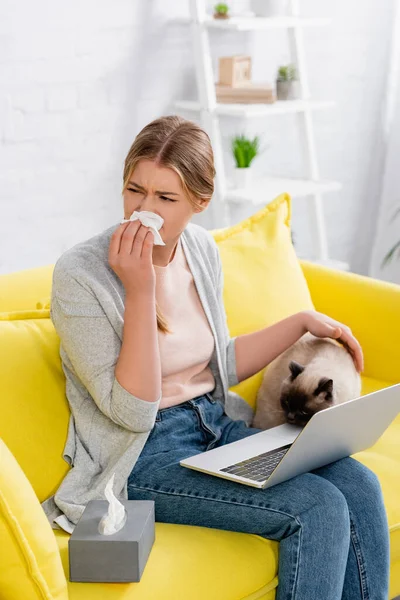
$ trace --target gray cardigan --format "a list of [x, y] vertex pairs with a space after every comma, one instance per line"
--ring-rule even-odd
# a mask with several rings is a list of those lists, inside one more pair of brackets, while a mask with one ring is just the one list
[[[60, 340], [60, 353], [62, 368], [66, 378], [66, 394], [71, 412], [63, 458], [71, 467], [55, 493], [41, 504], [53, 529], [63, 529], [71, 534], [89, 500], [105, 499], [104, 490], [106, 484], [115, 471], [114, 493], [117, 498], [128, 499], [127, 480], [154, 425], [161, 398], [151, 403], [133, 395], [122, 387], [113, 374], [121, 349], [124, 320], [124, 306], [125, 290], [120, 279], [108, 264], [108, 253], [111, 236], [118, 224], [65, 251], [56, 262], [53, 274], [50, 316]], [[214, 351], [209, 364], [217, 383], [212, 393], [213, 397], [223, 403], [225, 412], [233, 419], [242, 419], [250, 426], [254, 411], [247, 402], [228, 388], [238, 383], [236, 370], [235, 339], [229, 337], [223, 300], [223, 273], [218, 247], [211, 233], [197, 224], [189, 223], [181, 234], [182, 246], [215, 340]]]

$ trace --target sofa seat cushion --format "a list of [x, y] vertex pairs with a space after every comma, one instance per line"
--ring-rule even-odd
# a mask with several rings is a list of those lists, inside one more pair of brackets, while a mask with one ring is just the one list
[[[156, 538], [140, 581], [136, 583], [82, 583], [68, 581], [69, 596], [70, 600], [95, 600], [101, 599], [148, 600], [152, 599], [175, 600], [179, 599], [202, 600], [211, 598], [221, 600], [231, 600], [235, 598], [242, 600], [274, 600], [277, 585], [278, 559], [279, 543], [256, 535], [203, 527], [156, 522], [155, 527]], [[59, 547], [65, 573], [68, 580], [68, 542], [69, 534], [56, 530], [55, 534]]]

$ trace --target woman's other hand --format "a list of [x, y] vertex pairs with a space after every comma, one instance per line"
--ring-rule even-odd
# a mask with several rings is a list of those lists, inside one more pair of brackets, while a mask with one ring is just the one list
[[306, 330], [317, 337], [328, 337], [339, 340], [344, 345], [351, 355], [354, 361], [357, 371], [360, 372], [364, 370], [364, 362], [362, 349], [360, 344], [357, 339], [353, 336], [351, 329], [346, 325], [322, 313], [312, 310], [301, 311], [304, 316], [304, 323]]

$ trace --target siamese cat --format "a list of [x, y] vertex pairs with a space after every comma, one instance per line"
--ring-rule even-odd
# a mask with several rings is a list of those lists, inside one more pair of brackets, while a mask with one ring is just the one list
[[256, 410], [251, 426], [262, 429], [268, 429], [286, 423], [304, 426], [316, 412], [358, 397], [361, 393], [361, 379], [350, 353], [340, 342], [331, 338], [319, 338], [308, 332], [294, 344], [276, 358], [266, 367], [261, 385], [258, 391], [256, 402]]

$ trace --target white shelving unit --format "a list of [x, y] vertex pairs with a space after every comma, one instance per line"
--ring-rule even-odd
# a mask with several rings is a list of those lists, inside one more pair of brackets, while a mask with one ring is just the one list
[[[216, 19], [206, 13], [205, 0], [190, 0], [190, 19], [178, 19], [191, 26], [194, 49], [196, 75], [199, 97], [198, 101], [175, 101], [175, 107], [182, 110], [199, 112], [202, 125], [212, 140], [216, 170], [215, 189], [217, 203], [213, 205], [214, 210], [218, 207], [218, 222], [223, 227], [231, 225], [229, 205], [250, 202], [255, 206], [265, 205], [280, 193], [287, 192], [294, 198], [307, 196], [309, 200], [309, 211], [311, 230], [314, 234], [314, 250], [316, 258], [302, 257], [337, 269], [348, 270], [349, 264], [332, 259], [328, 256], [327, 239], [322, 204], [322, 194], [341, 189], [340, 182], [320, 180], [312, 120], [312, 111], [334, 107], [333, 101], [314, 101], [310, 99], [302, 33], [303, 27], [316, 27], [328, 25], [331, 19], [319, 18], [303, 18], [299, 16], [297, 0], [290, 0], [290, 15], [282, 17], [231, 17], [227, 19]], [[217, 102], [210, 49], [209, 29], [223, 29], [238, 32], [286, 27], [289, 38], [290, 62], [296, 65], [300, 81], [300, 99], [291, 101], [277, 101], [272, 104], [230, 104]], [[282, 115], [297, 112], [302, 134], [303, 150], [306, 161], [306, 172], [303, 180], [280, 177], [262, 176], [248, 189], [237, 189], [226, 179], [219, 122], [219, 116], [252, 118]]]

